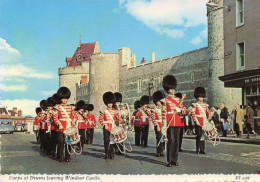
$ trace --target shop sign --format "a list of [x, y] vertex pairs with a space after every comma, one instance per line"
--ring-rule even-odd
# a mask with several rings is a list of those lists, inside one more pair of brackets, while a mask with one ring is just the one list
[[245, 84], [253, 83], [258, 82], [260, 82], [260, 77], [255, 77], [253, 78], [245, 79]]

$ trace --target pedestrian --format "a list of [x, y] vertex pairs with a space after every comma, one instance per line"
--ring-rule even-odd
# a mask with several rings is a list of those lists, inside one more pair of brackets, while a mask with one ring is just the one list
[[185, 130], [185, 135], [193, 135], [195, 134], [194, 129], [195, 125], [194, 121], [192, 117], [192, 111], [191, 113], [192, 108], [191, 105], [188, 109], [188, 112], [186, 116], [186, 121], [188, 121], [188, 126], [186, 132]]
[[229, 117], [230, 122], [229, 120], [230, 126], [230, 134], [233, 134], [231, 135], [235, 134], [234, 130], [235, 126], [234, 128], [235, 122], [235, 109], [233, 109]]
[[163, 118], [164, 132], [168, 141], [167, 142], [167, 151], [166, 149], [167, 157], [167, 162], [166, 166], [171, 167], [172, 165], [177, 166], [179, 165], [177, 161], [178, 160], [179, 144], [179, 139], [181, 127], [183, 126], [179, 113], [181, 112], [184, 107], [180, 99], [173, 94], [175, 94], [175, 90], [177, 86], [177, 82], [176, 78], [172, 75], [167, 75], [163, 78], [163, 82], [162, 80], [164, 90], [168, 93], [168, 96], [162, 100], [163, 102], [163, 112], [162, 110]]
[[227, 121], [228, 117], [229, 113], [228, 115], [228, 110], [225, 106], [225, 104], [226, 103], [222, 102], [220, 103], [220, 107], [219, 107], [221, 111], [220, 114], [220, 120], [222, 124], [222, 130], [223, 134], [222, 137], [226, 137], [227, 135], [227, 131], [228, 129], [229, 128], [225, 127], [225, 123], [227, 126], [228, 119]]
[[211, 109], [211, 113], [212, 119], [216, 128], [217, 128], [218, 132], [219, 132], [220, 125], [221, 125], [219, 120], [219, 116], [217, 110], [218, 110], [217, 106], [213, 106]]
[[134, 105], [135, 111], [133, 112], [131, 121], [133, 126], [134, 126], [135, 138], [135, 146], [140, 146], [140, 137], [141, 133], [140, 128], [140, 117], [137, 117], [137, 114], [142, 111], [139, 109], [141, 108], [141, 104], [139, 100], [138, 100], [134, 102]]
[[195, 122], [196, 141], [196, 153], [199, 154], [206, 154], [205, 147], [205, 139], [202, 128], [205, 123], [206, 123], [208, 119], [211, 119], [211, 114], [208, 107], [208, 104], [204, 102], [203, 101], [206, 96], [206, 92], [204, 88], [202, 87], [196, 87], [194, 91], [194, 97], [196, 98], [197, 102], [192, 104], [192, 116]]
[[249, 102], [246, 108], [246, 116], [247, 114], [246, 124], [247, 138], [251, 138], [249, 136], [250, 133], [253, 133], [255, 137], [257, 136], [256, 132], [254, 130], [254, 112], [251, 106], [252, 106], [251, 102]]
[[154, 129], [156, 137], [156, 155], [157, 157], [164, 156], [163, 152], [164, 148], [164, 140], [162, 132], [163, 125], [162, 122], [162, 105], [161, 101], [164, 97], [164, 95], [162, 92], [158, 91], [156, 91], [153, 95], [153, 101], [156, 106], [153, 112], [152, 113], [152, 120], [154, 125]]
[[235, 126], [235, 130], [238, 138], [241, 138], [242, 136], [243, 127], [242, 124], [244, 117], [244, 113], [242, 109], [241, 109], [239, 104], [236, 104], [235, 109], [236, 107], [235, 114], [235, 124], [236, 122]]
[[95, 118], [95, 115], [92, 113], [94, 109], [94, 105], [92, 104], [88, 104], [86, 108], [87, 112], [87, 127], [86, 125], [87, 129], [87, 142], [85, 143], [89, 144], [87, 143], [91, 144], [93, 143], [94, 133], [94, 128], [97, 127], [97, 122]]
[[69, 152], [71, 151], [71, 147], [66, 143], [65, 142], [65, 136], [64, 131], [72, 126], [73, 127], [75, 127], [76, 123], [76, 113], [72, 105], [68, 105], [67, 103], [69, 98], [70, 98], [71, 94], [70, 90], [66, 87], [60, 87], [57, 92], [58, 97], [60, 98], [61, 104], [58, 106], [57, 111], [53, 116], [54, 121], [58, 127], [57, 132], [57, 140], [58, 144], [57, 151], [57, 160], [62, 163], [64, 154], [63, 152], [65, 146], [65, 162], [69, 162], [70, 160], [70, 156]]
[[116, 126], [115, 123], [116, 120], [118, 120], [118, 116], [119, 117], [115, 109], [113, 108], [115, 103], [115, 97], [113, 93], [111, 92], [107, 92], [103, 94], [103, 101], [104, 103], [107, 107], [104, 111], [100, 113], [99, 117], [99, 121], [100, 123], [103, 127], [103, 135], [104, 143], [105, 155], [105, 159], [111, 158], [109, 159], [114, 159], [115, 151], [116, 144], [111, 133], [112, 129]]

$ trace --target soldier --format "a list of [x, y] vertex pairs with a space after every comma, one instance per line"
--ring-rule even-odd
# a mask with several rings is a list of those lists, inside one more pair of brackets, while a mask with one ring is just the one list
[[41, 111], [42, 113], [42, 109], [39, 107], [37, 107], [35, 111], [37, 115], [35, 118], [34, 125], [34, 129], [36, 136], [36, 140], [39, 144], [40, 139], [39, 141], [39, 127], [40, 119], [39, 121], [40, 117], [39, 118]]
[[[183, 135], [184, 131], [185, 119], [186, 114], [187, 116], [187, 111], [186, 107], [184, 107], [180, 115], [183, 126], [181, 127], [179, 139], [179, 152], [182, 152], [183, 151], [181, 147], [182, 145]], [[182, 99], [182, 94], [180, 93], [176, 93], [175, 96], [181, 99]]]
[[140, 133], [141, 135], [140, 128], [140, 119], [141, 118], [137, 117], [137, 115], [140, 111], [138, 110], [141, 108], [141, 104], [139, 100], [137, 100], [136, 102], [135, 100], [134, 107], [136, 109], [132, 115], [132, 119], [131, 119], [133, 127], [134, 125], [135, 137], [135, 146], [139, 146], [140, 144]]
[[196, 87], [194, 93], [194, 97], [196, 98], [197, 102], [192, 104], [192, 116], [195, 123], [196, 142], [196, 153], [199, 154], [206, 154], [205, 149], [205, 139], [203, 133], [202, 126], [204, 125], [208, 118], [211, 118], [210, 109], [209, 111], [208, 104], [202, 101], [206, 95], [206, 92], [204, 88], [202, 87]]
[[80, 139], [80, 143], [78, 144], [81, 144], [82, 149], [84, 148], [84, 144], [86, 128], [86, 115], [84, 115], [84, 110], [86, 106], [85, 102], [82, 100], [81, 100], [76, 103], [75, 111], [77, 112], [77, 127], [79, 131]]
[[95, 118], [95, 114], [94, 116], [92, 113], [94, 109], [94, 105], [92, 104], [88, 104], [86, 108], [86, 109], [88, 112], [86, 120], [87, 120], [87, 145], [88, 143], [91, 144], [93, 143], [94, 129], [96, 125], [97, 127], [97, 122]]
[[151, 112], [147, 105], [149, 104], [149, 96], [145, 95], [141, 97], [140, 102], [142, 106], [140, 109], [140, 111], [136, 116], [140, 118], [140, 122], [141, 138], [141, 146], [145, 147], [149, 146], [147, 145], [148, 141], [149, 124], [149, 117], [151, 114]]
[[[152, 113], [152, 121], [153, 121], [156, 138], [156, 145], [157, 157], [164, 156], [163, 151], [164, 147], [164, 143], [162, 131], [163, 126], [162, 123], [162, 104], [160, 100], [162, 100], [164, 97], [163, 93], [159, 91], [156, 91], [153, 95], [153, 101], [156, 106], [156, 107]], [[159, 147], [158, 145], [159, 143]]]
[[176, 78], [172, 75], [166, 75], [163, 79], [163, 86], [164, 90], [168, 93], [168, 95], [165, 99], [161, 100], [163, 101], [163, 117], [164, 129], [166, 133], [168, 142], [167, 145], [167, 167], [171, 167], [172, 165], [176, 166], [180, 165], [177, 163], [179, 147], [179, 142], [180, 130], [183, 125], [179, 114], [182, 110], [184, 108], [182, 103], [180, 99], [173, 94], [175, 94], [175, 90], [177, 86], [177, 82]]
[[58, 127], [57, 132], [57, 139], [58, 143], [57, 156], [58, 161], [61, 162], [63, 161], [63, 156], [64, 144], [65, 146], [65, 162], [69, 162], [70, 160], [70, 155], [68, 151], [70, 148], [65, 142], [65, 137], [64, 130], [72, 126], [75, 126], [76, 113], [71, 105], [67, 105], [68, 99], [69, 99], [71, 94], [70, 90], [66, 87], [60, 87], [57, 92], [57, 94], [61, 101], [61, 105], [58, 106], [57, 110], [58, 110], [53, 116], [53, 118], [55, 122]]
[[40, 123], [39, 127], [40, 143], [40, 149], [44, 152], [42, 153], [46, 153], [46, 132], [47, 128], [46, 121], [46, 108], [47, 110], [46, 103], [47, 101], [46, 100], [42, 100], [40, 103], [40, 105], [42, 109], [42, 110], [39, 120], [40, 120], [39, 124]]
[[117, 112], [116, 111], [113, 107], [115, 102], [115, 97], [113, 93], [111, 92], [107, 92], [103, 94], [103, 100], [104, 104], [108, 107], [102, 112], [101, 112], [99, 117], [99, 121], [103, 127], [103, 133], [105, 153], [105, 158], [106, 160], [109, 156], [111, 158], [109, 159], [114, 159], [115, 145], [116, 145], [113, 139], [113, 137], [111, 133], [110, 134], [111, 130], [115, 127], [115, 122], [118, 118]]

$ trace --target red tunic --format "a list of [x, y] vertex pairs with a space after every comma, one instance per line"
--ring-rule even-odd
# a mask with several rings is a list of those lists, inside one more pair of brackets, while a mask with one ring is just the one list
[[94, 128], [97, 123], [94, 115], [92, 114], [88, 114], [87, 117], [87, 128], [90, 129]]
[[131, 123], [134, 124], [135, 127], [140, 127], [140, 118], [138, 117], [137, 116], [138, 111], [136, 111], [132, 114]]
[[150, 109], [142, 107], [140, 111], [140, 113], [139, 111], [136, 115], [136, 117], [139, 117], [140, 119], [140, 125], [149, 125], [149, 117], [151, 114], [151, 113]]
[[152, 111], [152, 121], [155, 127], [157, 124], [157, 127], [158, 125], [161, 130], [163, 126], [162, 121], [162, 110], [157, 108], [156, 107], [153, 113]]
[[[199, 122], [202, 127], [205, 123], [207, 118], [210, 118], [210, 114], [211, 116], [208, 106], [208, 104], [204, 103], [193, 103], [192, 106], [192, 115], [193, 119], [196, 123]], [[204, 110], [204, 113], [201, 109], [202, 108]], [[202, 107], [200, 108], [199, 105]]]
[[[107, 109], [102, 112], [104, 113], [101, 113], [99, 117], [99, 121], [102, 126], [107, 125], [108, 127], [108, 131], [111, 131], [115, 126], [115, 120], [117, 120], [119, 116], [118, 115], [117, 111], [116, 110], [112, 108], [112, 109], [107, 110], [109, 109]], [[110, 113], [110, 117], [109, 115]]]
[[183, 104], [179, 102], [181, 101], [178, 97], [172, 96], [168, 96], [164, 99], [165, 101], [166, 102], [162, 105], [167, 109], [164, 109], [162, 113], [163, 121], [167, 120], [167, 126], [175, 126], [179, 127], [184, 126], [184, 122], [181, 119], [180, 115], [176, 113], [174, 116], [174, 114], [178, 109], [183, 110], [184, 108]]
[[51, 122], [51, 129], [52, 131], [56, 131], [58, 128], [58, 126], [55, 122], [53, 117], [57, 112], [58, 114], [58, 110], [57, 109], [53, 109], [52, 111]]
[[[60, 130], [59, 128], [55, 131], [59, 132], [63, 132], [65, 128], [66, 129], [68, 128], [72, 125], [72, 121], [75, 121], [77, 116], [76, 117], [76, 112], [74, 111], [72, 106], [71, 105], [61, 106], [62, 105], [58, 106], [58, 112], [56, 112], [53, 116], [53, 118], [55, 122], [58, 126], [60, 123], [63, 127], [64, 128]], [[63, 110], [62, 107], [63, 107], [66, 112], [67, 112], [68, 116], [67, 118], [67, 116]]]

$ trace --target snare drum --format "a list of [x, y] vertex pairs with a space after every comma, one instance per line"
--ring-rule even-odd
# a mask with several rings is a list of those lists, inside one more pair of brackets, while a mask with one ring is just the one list
[[68, 139], [69, 140], [71, 144], [77, 144], [80, 140], [80, 136], [78, 134], [78, 129], [74, 127], [69, 127], [71, 128], [66, 128], [68, 129], [64, 130], [65, 137], [66, 137], [65, 141]]
[[127, 138], [127, 134], [126, 136], [124, 129], [121, 127], [116, 127], [111, 130], [111, 134], [114, 136], [114, 140], [116, 143], [120, 143], [124, 142]]
[[204, 132], [205, 137], [210, 138], [208, 139], [216, 138], [218, 134], [216, 129], [214, 125], [214, 123], [210, 122], [208, 122], [202, 126], [202, 128]]

